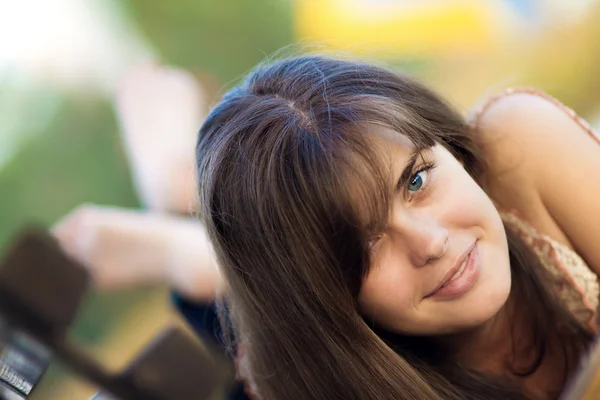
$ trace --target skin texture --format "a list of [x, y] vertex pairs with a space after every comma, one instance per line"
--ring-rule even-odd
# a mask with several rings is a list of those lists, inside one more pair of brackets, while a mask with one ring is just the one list
[[[511, 286], [510, 268], [506, 238], [501, 219], [492, 202], [451, 153], [439, 144], [422, 152], [412, 169], [409, 181], [395, 195], [388, 223], [383, 232], [373, 241], [370, 271], [364, 281], [359, 298], [363, 313], [387, 329], [406, 334], [426, 335], [455, 333], [479, 326], [490, 320], [505, 305]], [[475, 243], [477, 243], [480, 272], [477, 281], [467, 292], [457, 298], [443, 299], [428, 296], [457, 261]], [[386, 132], [376, 141], [391, 166], [390, 185], [395, 186], [415, 148], [405, 138], [383, 139], [394, 136], [392, 132]]]

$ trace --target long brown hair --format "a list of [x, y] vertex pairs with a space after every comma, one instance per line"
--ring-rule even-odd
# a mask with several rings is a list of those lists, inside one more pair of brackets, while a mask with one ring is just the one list
[[[358, 311], [357, 296], [369, 265], [368, 237], [386, 221], [390, 197], [385, 168], [364, 129], [365, 125], [383, 125], [406, 137], [421, 149], [440, 143], [447, 147], [478, 182], [486, 172], [472, 132], [464, 119], [429, 89], [406, 77], [372, 65], [317, 56], [302, 56], [259, 67], [239, 86], [229, 91], [212, 111], [200, 130], [197, 151], [201, 217], [208, 231], [229, 288], [226, 303], [235, 338], [244, 342], [246, 360], [261, 397], [266, 400], [331, 399], [498, 399], [527, 397], [517, 386], [465, 368], [440, 351], [432, 352], [431, 338], [408, 337], [384, 331], [365, 321]], [[512, 294], [528, 304], [531, 310], [533, 341], [538, 357], [522, 374], [532, 373], [542, 360], [549, 335], [560, 325], [566, 351], [581, 352], [591, 336], [552, 296], [538, 261], [514, 232], [507, 230], [513, 280]]]

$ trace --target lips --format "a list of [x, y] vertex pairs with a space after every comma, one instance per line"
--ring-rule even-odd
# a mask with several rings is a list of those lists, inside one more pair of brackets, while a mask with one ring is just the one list
[[440, 290], [448, 285], [453, 281], [459, 278], [463, 273], [466, 268], [469, 255], [475, 247], [477, 242], [474, 242], [455, 260], [452, 266], [444, 275], [432, 291], [431, 291], [424, 297], [430, 297]]

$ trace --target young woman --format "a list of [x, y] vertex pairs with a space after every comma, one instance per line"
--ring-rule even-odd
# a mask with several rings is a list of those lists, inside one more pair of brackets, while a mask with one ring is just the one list
[[491, 100], [469, 123], [424, 86], [384, 69], [360, 63], [310, 56], [284, 60], [256, 70], [214, 108], [201, 128], [197, 149], [201, 217], [227, 285], [225, 310], [241, 350], [239, 366], [251, 392], [261, 399], [455, 399], [556, 398], [560, 394], [595, 332], [600, 252], [594, 244], [600, 233], [594, 198], [600, 194], [600, 151], [595, 134], [569, 110], [551, 98], [524, 90], [511, 90]]

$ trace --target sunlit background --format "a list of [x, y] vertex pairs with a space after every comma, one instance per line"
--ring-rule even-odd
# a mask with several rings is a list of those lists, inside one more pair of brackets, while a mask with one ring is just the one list
[[[377, 60], [423, 79], [465, 112], [488, 95], [508, 86], [535, 86], [555, 96], [593, 123], [600, 122], [600, 1], [592, 0], [141, 0], [0, 0], [0, 250], [24, 223], [35, 221], [48, 226], [81, 202], [133, 207], [140, 207], [122, 148], [114, 111], [114, 93], [124, 73], [143, 60], [154, 60], [188, 69], [198, 78], [212, 102], [222, 88], [232, 85], [254, 65], [289, 44], [297, 52], [303, 49], [351, 53], [360, 57]], [[74, 337], [111, 367], [118, 368], [170, 318], [165, 289], [92, 295], [74, 329]], [[73, 377], [54, 364], [32, 399], [87, 399], [95, 391]]]

